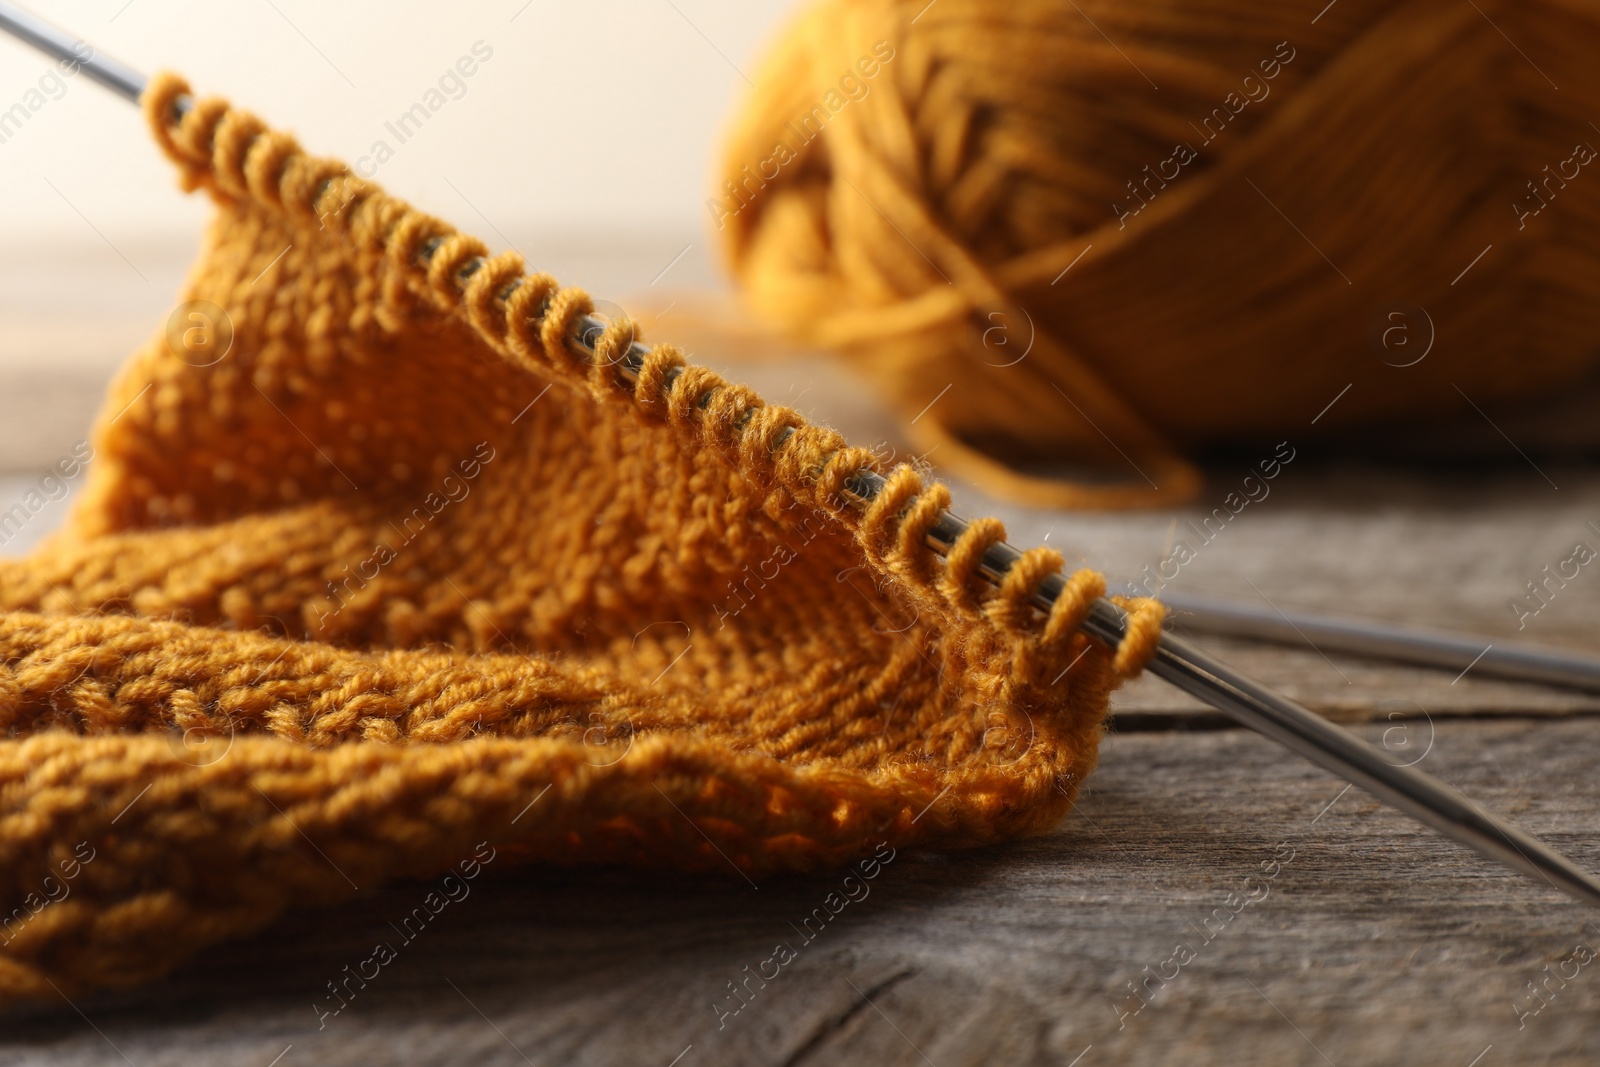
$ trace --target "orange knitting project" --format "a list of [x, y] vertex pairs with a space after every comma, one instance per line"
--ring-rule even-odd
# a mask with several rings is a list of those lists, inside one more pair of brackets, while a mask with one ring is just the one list
[[220, 100], [197, 100], [177, 118], [184, 82], [164, 74], [145, 93], [146, 116], [188, 188], [204, 188], [218, 212], [175, 321], [120, 372], [95, 431], [90, 475], [67, 528], [30, 559], [0, 561], [0, 1000], [147, 980], [208, 944], [262, 928], [290, 908], [336, 904], [391, 878], [433, 876], [488, 846], [519, 861], [618, 862], [761, 872], [841, 862], [888, 843], [968, 846], [1049, 828], [1093, 766], [1109, 692], [1153, 653], [1162, 613], [1152, 601], [1127, 601], [1130, 637], [1113, 653], [1076, 632], [1103, 579], [1080, 571], [1047, 619], [1027, 601], [1061, 557], [1036, 548], [991, 593], [975, 570], [1001, 524], [980, 520], [942, 564], [923, 540], [949, 493], [902, 465], [865, 509], [845, 492], [849, 475], [877, 465], [871, 453], [655, 345], [634, 384], [614, 370], [629, 324], [612, 323], [591, 361], [565, 343], [590, 301], [398, 201]]

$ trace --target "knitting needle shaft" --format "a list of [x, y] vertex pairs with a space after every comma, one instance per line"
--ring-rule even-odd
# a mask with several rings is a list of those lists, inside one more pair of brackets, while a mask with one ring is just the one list
[[[1391, 763], [1380, 750], [1314, 713], [1242, 675], [1171, 633], [1164, 633], [1148, 671], [1327, 770], [1337, 774], [1460, 843], [1585, 902], [1600, 905], [1600, 881], [1547, 845], [1485, 812], [1453, 787], [1413, 767]], [[1086, 634], [1110, 647], [1116, 647], [1125, 634], [1124, 612], [1107, 599], [1096, 600], [1083, 626]], [[985, 553], [981, 571], [995, 583], [1023, 556], [1015, 547], [1001, 543]], [[946, 512], [928, 539], [933, 548], [947, 552], [967, 524]], [[1034, 605], [1047, 613], [1066, 584], [1064, 576], [1057, 574], [1047, 577], [1033, 596]]]
[[[1584, 902], [1600, 905], [1600, 881], [1540, 842], [1485, 813], [1452, 788], [1415, 768], [1390, 764], [1378, 750], [1313, 713], [1238, 674], [1172, 634], [1162, 634], [1151, 672], [1328, 770], [1338, 774], [1452, 838], [1512, 868], [1542, 880]], [[0, 27], [59, 58], [76, 59], [81, 55], [72, 38], [0, 0]], [[1104, 598], [1094, 602], [1083, 629], [1094, 639], [1114, 649], [1124, 638], [1123, 611]], [[97, 55], [92, 68], [86, 60], [82, 68], [102, 83], [136, 102], [145, 79]], [[930, 530], [925, 541], [934, 552], [946, 557], [969, 526], [946, 510]], [[998, 584], [1023, 553], [1003, 542], [986, 550], [979, 568], [986, 580]], [[593, 316], [585, 316], [568, 342], [576, 351], [592, 357], [609, 324]], [[846, 492], [863, 506], [875, 499], [887, 484], [881, 474], [862, 469], [847, 479]], [[636, 383], [651, 349], [635, 341], [618, 359], [616, 369], [623, 378]], [[1047, 614], [1066, 585], [1064, 576], [1047, 576], [1032, 597], [1034, 605]], [[664, 387], [670, 390], [678, 375], [669, 375]], [[774, 447], [781, 448], [789, 431], [778, 437]], [[424, 258], [431, 257], [435, 246], [425, 246]]]
[[81, 39], [76, 39], [44, 20], [5, 0], [0, 0], [0, 28], [58, 60], [76, 65], [89, 78], [137, 105], [147, 82], [146, 78], [112, 58], [97, 53]]
[[[1589, 873], [1536, 839], [1485, 812], [1462, 793], [1433, 776], [1412, 767], [1390, 763], [1362, 739], [1205, 656], [1180, 638], [1165, 633], [1148, 671], [1232, 715], [1238, 721], [1296, 752], [1315, 764], [1337, 774], [1442, 833], [1510, 867], [1589, 903], [1600, 904], [1600, 887]], [[1093, 635], [1110, 637], [1112, 619], [1091, 619], [1084, 628]]]
[[1401, 661], [1467, 672], [1600, 692], [1600, 658], [1459, 634], [1365, 620], [1293, 611], [1278, 611], [1211, 597], [1175, 594], [1163, 591], [1159, 596], [1176, 615], [1168, 621], [1198, 632], [1247, 637], [1294, 645], [1310, 643], [1323, 650], [1335, 650], [1368, 657]]

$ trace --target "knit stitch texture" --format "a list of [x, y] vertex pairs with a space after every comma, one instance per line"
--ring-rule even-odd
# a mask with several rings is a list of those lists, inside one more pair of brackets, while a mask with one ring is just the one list
[[[970, 846], [1046, 829], [1060, 819], [1093, 764], [1110, 691], [1152, 654], [1162, 619], [1159, 605], [1128, 600], [1130, 638], [1112, 652], [1077, 631], [1104, 579], [1079, 571], [1047, 619], [1027, 599], [1062, 558], [1036, 548], [993, 591], [977, 575], [982, 549], [1005, 536], [998, 521], [979, 520], [942, 563], [924, 540], [950, 493], [906, 466], [882, 471], [872, 453], [654, 345], [635, 384], [615, 372], [630, 324], [612, 323], [592, 360], [566, 342], [590, 300], [408, 206], [218, 99], [175, 109], [188, 86], [164, 74], [144, 94], [148, 121], [188, 187], [209, 193], [218, 213], [183, 296], [201, 317], [152, 339], [118, 375], [94, 432], [94, 460], [67, 527], [29, 559], [0, 561], [0, 1001], [147, 981], [206, 945], [259, 930], [289, 909], [336, 904], [391, 878], [434, 876], [486, 841], [519, 862], [615, 862], [763, 874], [845, 861], [879, 844]], [[889, 485], [868, 508], [851, 501], [845, 481], [860, 469], [880, 470]]]

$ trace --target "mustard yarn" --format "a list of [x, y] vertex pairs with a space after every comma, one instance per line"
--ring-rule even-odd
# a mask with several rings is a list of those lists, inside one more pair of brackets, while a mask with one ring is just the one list
[[145, 92], [146, 116], [187, 187], [205, 190], [217, 211], [180, 309], [229, 324], [226, 353], [211, 334], [161, 331], [119, 373], [97, 425], [88, 480], [67, 527], [30, 558], [0, 564], [0, 1001], [145, 981], [210, 943], [259, 930], [290, 908], [335, 904], [394, 877], [435, 877], [467, 859], [670, 864], [756, 878], [919, 843], [966, 846], [1042, 830], [1060, 818], [1093, 765], [1109, 692], [1152, 654], [1162, 621], [1158, 604], [1126, 600], [1131, 636], [1113, 652], [1076, 632], [1103, 579], [1080, 571], [1047, 618], [1027, 602], [1062, 557], [1035, 548], [991, 591], [976, 570], [1002, 525], [979, 520], [942, 564], [923, 541], [950, 494], [906, 465], [883, 471], [888, 486], [865, 511], [847, 501], [844, 482], [874, 455], [655, 344], [635, 384], [618, 377], [613, 359], [630, 326], [613, 323], [590, 360], [565, 343], [590, 300], [392, 197], [223, 101], [201, 98], [175, 119], [183, 80], [163, 74]]
[[[1309, 436], [1473, 412], [1467, 404], [1544, 395], [1594, 369], [1600, 345], [1600, 174], [1591, 173], [1600, 119], [1600, 8], [1586, 1], [1343, 0], [1322, 10], [1258, 2], [817, 0], [778, 38], [728, 136], [709, 208], [734, 276], [754, 310], [809, 343], [841, 350], [907, 418], [909, 435], [934, 463], [1029, 503], [1117, 508], [1181, 502], [1199, 483], [1186, 454], [1199, 446]], [[1408, 360], [1435, 329], [1431, 356], [1411, 365], [1371, 344], [1371, 325], [1398, 301], [1424, 310]], [[1074, 462], [1076, 474], [1041, 474], [1040, 463]]]

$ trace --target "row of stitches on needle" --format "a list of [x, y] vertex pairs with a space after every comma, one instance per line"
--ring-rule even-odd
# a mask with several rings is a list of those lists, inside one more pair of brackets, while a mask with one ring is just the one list
[[[579, 356], [570, 340], [595, 307], [585, 292], [521, 280], [505, 301], [505, 329], [496, 328], [491, 309], [522, 269], [520, 257], [487, 258], [487, 248], [479, 240], [452, 232], [440, 238], [441, 223], [409, 210], [389, 227], [385, 244], [393, 267], [402, 268], [423, 260], [427, 287], [443, 301], [467, 303], [467, 317], [481, 333], [521, 356], [532, 355], [529, 334], [514, 324], [520, 318], [536, 329], [543, 355]], [[736, 466], [763, 487], [797, 473], [794, 463], [773, 458], [810, 427], [791, 410], [765, 406], [752, 391], [682, 362], [681, 353], [668, 345], [650, 349], [631, 392], [642, 408], [690, 423], [736, 458]], [[221, 192], [236, 196], [252, 195], [270, 204], [315, 210], [314, 203], [343, 169], [336, 165], [309, 163], [292, 138], [265, 130], [260, 121], [212, 99], [193, 102], [176, 124], [164, 124], [164, 147], [187, 164], [198, 182], [207, 176]], [[937, 482], [926, 495], [918, 477], [897, 471], [861, 520], [862, 539], [876, 558], [911, 578], [934, 579], [923, 537], [948, 504], [948, 492]], [[982, 597], [977, 581], [985, 552], [1006, 536], [999, 520], [981, 519], [971, 523], [946, 556], [944, 572], [935, 579], [943, 599], [966, 611], [980, 610]], [[1035, 618], [1023, 605], [1041, 580], [1060, 569], [1060, 557], [1033, 552], [1004, 580], [987, 615], [997, 626], [1012, 630]], [[616, 395], [627, 387], [615, 369], [634, 343], [634, 324], [624, 320], [606, 324], [587, 360], [588, 383], [595, 395]], [[1117, 674], [1135, 674], [1151, 656], [1162, 613], [1138, 600], [1120, 604], [1128, 611], [1128, 634], [1115, 651]], [[1068, 627], [1081, 625], [1093, 579], [1069, 580], [1069, 602], [1050, 613], [1043, 637], [1053, 645]], [[153, 85], [145, 106], [168, 115], [189, 88], [178, 79], [164, 78]], [[817, 472], [825, 499], [849, 492], [848, 479], [870, 464], [846, 462], [849, 469]], [[896, 526], [894, 550], [886, 555], [883, 539]]]

